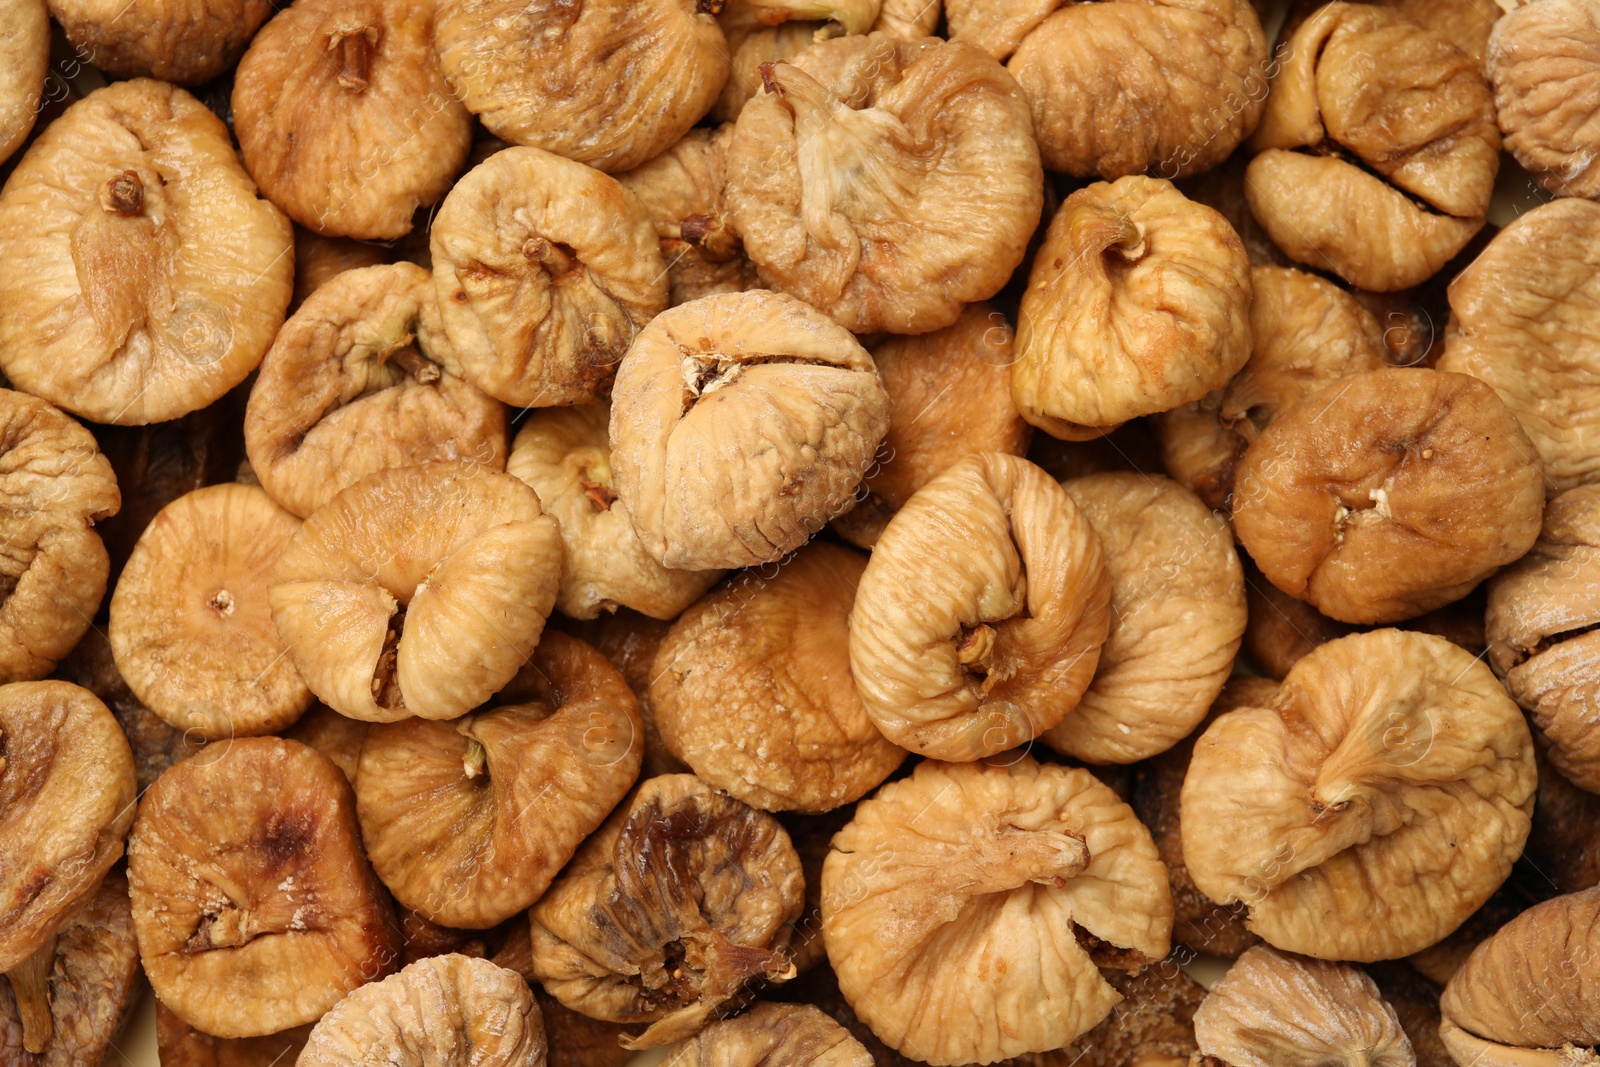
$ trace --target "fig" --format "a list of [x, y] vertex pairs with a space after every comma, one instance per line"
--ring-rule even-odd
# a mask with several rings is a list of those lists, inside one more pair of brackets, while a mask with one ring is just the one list
[[139, 701], [118, 671], [109, 639], [100, 628], [91, 627], [75, 649], [58, 664], [54, 677], [89, 690], [109, 708], [125, 735], [134, 759], [138, 792], [142, 794], [169, 766], [199, 751], [206, 739], [172, 726]]
[[1553, 195], [1600, 198], [1600, 162], [1596, 150], [1600, 123], [1600, 13], [1582, 0], [1557, 0], [1553, 3], [1519, 5], [1495, 26], [1486, 51], [1486, 74], [1493, 89], [1499, 126], [1505, 137], [1504, 148]]
[[714, 1023], [671, 1053], [664, 1062], [664, 1067], [774, 1067], [779, 1064], [802, 1063], [816, 1067], [874, 1067], [873, 1057], [846, 1029], [813, 1006], [761, 1003], [743, 1015]]
[[77, 53], [106, 73], [128, 78], [148, 77], [186, 85], [205, 83], [231, 69], [259, 27], [273, 12], [272, 0], [49, 0], [50, 12]]
[[309, 1036], [311, 1026], [304, 1025], [276, 1034], [246, 1038], [218, 1038], [195, 1029], [169, 1008], [157, 1000], [156, 1007], [156, 1033], [160, 1067], [288, 1067], [294, 1063]]
[[[654, 658], [670, 627], [669, 623], [623, 608], [613, 613], [603, 613], [593, 620], [572, 620], [557, 616], [551, 623], [597, 648], [620, 671], [639, 703], [644, 729], [644, 754], [641, 779], [667, 774], [688, 772], [689, 768], [669, 752], [661, 741], [649, 703], [649, 686], [654, 676]], [[747, 572], [734, 580], [744, 583], [760, 579]]]
[[14, 0], [0, 14], [0, 163], [4, 161], [24, 143], [39, 114], [49, 68], [49, 14], [44, 0]]

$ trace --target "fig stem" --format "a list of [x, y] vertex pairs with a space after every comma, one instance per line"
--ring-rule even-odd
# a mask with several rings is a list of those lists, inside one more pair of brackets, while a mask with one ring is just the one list
[[144, 188], [141, 180], [136, 172], [130, 169], [124, 171], [107, 182], [103, 191], [103, 206], [108, 212], [123, 217], [132, 217], [141, 214], [144, 200]]
[[357, 92], [365, 91], [369, 85], [372, 45], [366, 29], [345, 34], [337, 34], [330, 38], [329, 50], [334, 52], [338, 73], [338, 81], [343, 88]]
[[482, 743], [476, 739], [469, 738], [467, 750], [463, 758], [463, 769], [467, 779], [474, 779], [485, 773], [487, 766], [487, 752]]
[[441, 371], [438, 365], [426, 359], [410, 345], [404, 345], [389, 357], [419, 384], [430, 384], [439, 380], [441, 376]]
[[522, 251], [528, 259], [540, 262], [550, 274], [557, 277], [569, 273], [580, 264], [571, 248], [535, 235], [524, 243]]
[[35, 1055], [43, 1054], [49, 1047], [53, 1037], [49, 979], [55, 961], [57, 937], [53, 935], [32, 955], [7, 974], [12, 987], [23, 1029], [23, 1043], [26, 1050]]
[[1138, 261], [1147, 251], [1147, 242], [1137, 223], [1125, 213], [1114, 209], [1095, 207], [1080, 211], [1072, 220], [1072, 242], [1074, 247], [1100, 253], [1114, 251], [1130, 263]]
[[957, 644], [958, 661], [964, 666], [986, 673], [991, 666], [996, 634], [993, 628], [986, 624], [981, 624], [969, 630], [964, 627]]

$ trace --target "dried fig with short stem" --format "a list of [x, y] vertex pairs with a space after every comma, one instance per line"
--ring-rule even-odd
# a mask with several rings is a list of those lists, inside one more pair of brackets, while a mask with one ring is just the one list
[[23, 144], [34, 125], [42, 104], [46, 78], [49, 71], [50, 37], [49, 15], [44, 0], [10, 0], [0, 12], [0, 163], [4, 161]]
[[777, 1067], [782, 1064], [806, 1064], [815, 1067], [874, 1067], [874, 1058], [845, 1028], [814, 1007], [805, 1005], [760, 1003], [744, 1014], [714, 1023], [676, 1049], [664, 1060], [664, 1067]]
[[299, 1026], [277, 1034], [246, 1038], [219, 1038], [196, 1030], [158, 999], [156, 1003], [156, 1037], [160, 1067], [288, 1067], [294, 1063], [309, 1036], [311, 1025]]
[[268, 592], [273, 618], [298, 670], [316, 696], [341, 714], [371, 722], [393, 722], [413, 715], [431, 719], [454, 719], [484, 702], [518, 672], [538, 641], [556, 594], [563, 552], [556, 520], [542, 513], [536, 492], [512, 476], [462, 462], [382, 470], [343, 490], [306, 521], [281, 554]]
[[1548, 190], [1557, 196], [1600, 197], [1600, 12], [1584, 0], [1543, 1], [1519, 6], [1497, 24], [1488, 42], [1486, 74], [1493, 87], [1499, 127], [1505, 135], [1505, 149]]
[[186, 85], [200, 85], [231, 69], [260, 25], [274, 12], [271, 0], [49, 0], [50, 11], [79, 56], [107, 73], [123, 77], [148, 77]]
[[141, 795], [170, 765], [195, 753], [204, 744], [204, 740], [170, 725], [138, 700], [117, 669], [109, 639], [101, 629], [92, 626], [75, 649], [57, 665], [53, 677], [83, 687], [96, 695], [112, 712], [128, 741], [134, 760], [138, 790]]
[[982, 758], [1025, 743], [1057, 725], [1076, 705], [1093, 676], [1108, 629], [1111, 584], [1100, 539], [1089, 520], [1057, 482], [1024, 459], [982, 452], [954, 464], [913, 495], [885, 529], [860, 580], [850, 619], [850, 658], [857, 689], [871, 719], [891, 742], [935, 759], [960, 760]]
[[[644, 756], [640, 780], [664, 774], [688, 772], [689, 768], [667, 751], [660, 738], [649, 703], [648, 688], [654, 676], [654, 658], [671, 624], [622, 607], [614, 613], [603, 613], [595, 619], [575, 621], [559, 616], [552, 617], [552, 625], [595, 646], [616, 666], [639, 702], [644, 728]], [[751, 585], [760, 580], [757, 572], [745, 571], [733, 580]]]

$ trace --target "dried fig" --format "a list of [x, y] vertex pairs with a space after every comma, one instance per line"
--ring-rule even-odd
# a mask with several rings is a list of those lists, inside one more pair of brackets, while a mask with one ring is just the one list
[[494, 154], [460, 180], [438, 210], [431, 231], [430, 244], [439, 311], [449, 343], [439, 352], [447, 370], [464, 376], [493, 397], [517, 406], [555, 406], [587, 402], [606, 395], [618, 362], [642, 327], [668, 305], [668, 280], [649, 213], [619, 182], [589, 167], [534, 148], [510, 148]]
[[1528, 835], [1535, 777], [1532, 745], [1524, 719], [1487, 666], [1443, 638], [1388, 629], [1332, 640], [1298, 661], [1263, 707], [1240, 707], [1219, 717], [1197, 742], [1181, 794], [1183, 857], [1198, 889], [1222, 905], [1242, 901], [1250, 908], [1250, 930], [1278, 948], [1323, 958], [1363, 961], [1398, 958], [1433, 944], [1455, 929], [1504, 882]]
[[731, 72], [710, 115], [717, 121], [730, 124], [736, 121], [748, 100], [760, 94], [765, 89], [760, 71], [764, 64], [791, 61], [816, 42], [818, 32], [825, 24], [814, 21], [784, 21], [777, 25], [755, 27], [743, 31], [731, 42]]
[[1519, 6], [1496, 26], [1487, 46], [1486, 74], [1493, 88], [1500, 130], [1505, 134], [1505, 148], [1554, 195], [1600, 198], [1600, 13], [1586, 0], [1544, 0]]
[[[689, 768], [668, 752], [660, 739], [649, 703], [648, 688], [654, 674], [653, 666], [655, 655], [670, 629], [670, 623], [623, 608], [613, 613], [603, 613], [594, 620], [573, 621], [559, 616], [552, 618], [552, 624], [596, 647], [616, 666], [639, 702], [644, 728], [644, 757], [641, 778], [650, 778], [663, 774], [687, 772]], [[760, 580], [757, 572], [745, 572], [733, 580], [743, 583], [754, 583]]]
[[873, 30], [909, 40], [935, 35], [943, 10], [941, 0], [882, 0], [877, 18], [872, 26]]
[[547, 992], [570, 1008], [604, 1021], [653, 1024], [640, 1035], [623, 1041], [627, 1048], [649, 1048], [688, 1037], [723, 1008], [750, 980], [761, 976], [780, 981], [794, 974], [786, 949], [803, 905], [803, 882], [798, 858], [783, 828], [770, 816], [716, 791], [692, 775], [668, 775], [647, 780], [585, 844], [530, 912], [534, 973]]
[[814, 1007], [804, 1005], [760, 1003], [743, 1015], [714, 1023], [676, 1049], [664, 1062], [664, 1067], [781, 1067], [786, 1064], [805, 1064], [814, 1067], [874, 1067], [873, 1057], [845, 1028]]
[[296, 666], [312, 691], [335, 711], [365, 721], [390, 722], [416, 715], [428, 719], [454, 719], [484, 702], [514, 676], [536, 644], [556, 596], [562, 553], [556, 519], [542, 513], [536, 492], [510, 475], [469, 464], [433, 464], [382, 470], [341, 491], [305, 522], [281, 554], [268, 592], [273, 618]]
[[125, 77], [149, 77], [192, 86], [207, 82], [233, 67], [258, 27], [274, 12], [271, 0], [49, 0], [49, 10], [78, 54], [107, 73]]
[[159, 999], [194, 1028], [222, 1038], [262, 1037], [316, 1020], [350, 991], [389, 972], [399, 953], [399, 939], [387, 898], [363, 856], [350, 786], [334, 763], [302, 744], [271, 737], [229, 740], [173, 767], [144, 795], [129, 843], [129, 876], [135, 924], [143, 967]]
[[726, 585], [689, 608], [673, 626], [657, 653], [649, 694], [656, 723], [666, 747], [708, 783], [762, 810], [826, 811], [854, 801], [880, 784], [904, 759], [906, 752], [884, 738], [866, 712], [851, 676], [848, 618], [867, 557], [843, 547], [817, 542], [803, 548], [751, 587], [738, 582]]
[[1111, 583], [1100, 540], [1089, 520], [1056, 481], [1023, 459], [995, 453], [980, 453], [955, 463], [913, 495], [885, 529], [860, 580], [850, 619], [850, 655], [856, 686], [871, 719], [891, 742], [935, 759], [962, 760], [982, 758], [1025, 743], [1058, 724], [1076, 705], [1093, 676], [1108, 629]]
[[1383, 5], [1399, 11], [1416, 22], [1446, 38], [1480, 67], [1484, 62], [1492, 32], [1505, 4], [1481, 3], [1477, 0], [1379, 0]]
[[157, 1000], [156, 1007], [156, 1033], [160, 1067], [290, 1067], [295, 1061], [309, 1036], [311, 1026], [304, 1025], [276, 1034], [256, 1037], [228, 1039], [215, 1037], [196, 1030], [169, 1008]]
[[852, 823], [837, 835], [823, 869], [824, 939], [841, 988], [858, 1016], [887, 1044], [929, 1064], [990, 1063], [1005, 1057], [1059, 1048], [1097, 1025], [1122, 998], [1096, 967], [1135, 971], [1165, 956], [1170, 946], [1172, 900], [1151, 837], [1130, 809], [1085, 769], [1040, 764], [1020, 755], [1007, 765], [920, 763], [910, 778], [893, 782], [859, 805]]
[[775, 561], [792, 551], [848, 505], [888, 426], [889, 402], [871, 358], [848, 331], [793, 297], [759, 290], [704, 298], [662, 313], [638, 336], [618, 372], [609, 427], [613, 484], [647, 552], [668, 568], [697, 570], [746, 566]]
[[10, 157], [23, 143], [32, 129], [41, 107], [50, 58], [50, 29], [48, 12], [44, 0], [11, 0], [0, 11], [0, 163]]
[[1012, 367], [1012, 392], [1024, 418], [1051, 434], [1069, 440], [1086, 440], [1110, 431], [1126, 420], [1193, 402], [1225, 384], [1250, 358], [1251, 281], [1248, 260], [1238, 236], [1216, 211], [1187, 199], [1167, 181], [1135, 176], [1089, 186], [1068, 196], [1052, 221], [1030, 273], [1018, 316], [1017, 358]]
[[313, 748], [331, 760], [341, 771], [353, 787], [357, 780], [361, 752], [370, 724], [344, 716], [315, 701], [308, 710], [283, 736]]
[[300, 226], [294, 226], [295, 279], [291, 311], [299, 306], [322, 285], [344, 271], [378, 265], [390, 261], [388, 252], [383, 246], [341, 237], [327, 237]]
[[1497, 568], [1518, 558], [1536, 541], [1544, 497], [1538, 453], [1516, 419], [1488, 386], [1466, 375], [1414, 368], [1370, 371], [1328, 384], [1282, 413], [1244, 452], [1234, 481], [1233, 520], [1239, 539], [1272, 584], [1337, 620], [1355, 623], [1385, 622], [1417, 616], [1460, 598]]
[[127, 685], [116, 666], [109, 639], [101, 629], [92, 626], [75, 649], [58, 664], [54, 677], [84, 688], [95, 694], [112, 712], [128, 741], [134, 760], [138, 791], [141, 795], [171, 764], [191, 755], [204, 745], [204, 740], [173, 727], [142, 704]]
[[299, 224], [322, 234], [380, 240], [394, 240], [410, 232], [417, 209], [433, 205], [446, 193], [467, 157], [471, 144], [471, 116], [447, 87], [432, 45], [434, 0], [296, 0], [257, 33], [235, 71], [230, 107], [244, 165], [268, 198]]
[[737, 230], [763, 281], [814, 305], [854, 332], [923, 333], [953, 324], [965, 304], [995, 296], [1021, 260], [1042, 208], [1042, 172], [1025, 99], [1010, 74], [971, 44], [870, 34], [820, 42], [796, 58], [761, 67], [765, 90], [741, 110], [729, 150], [727, 200]]
[[1368, 964], [1363, 968], [1375, 984], [1382, 998], [1393, 1011], [1412, 1048], [1417, 1067], [1456, 1067], [1439, 1037], [1440, 1012], [1439, 1001], [1442, 988], [1428, 979], [1407, 962], [1386, 961]]

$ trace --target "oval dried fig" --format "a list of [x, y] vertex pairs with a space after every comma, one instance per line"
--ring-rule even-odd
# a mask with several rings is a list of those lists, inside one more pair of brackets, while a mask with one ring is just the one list
[[49, 0], [50, 13], [60, 25], [79, 56], [107, 73], [125, 77], [148, 77], [192, 86], [209, 81], [232, 68], [252, 36], [273, 12], [272, 0]]
[[1497, 24], [1488, 42], [1486, 74], [1493, 87], [1499, 125], [1505, 136], [1505, 149], [1548, 190], [1558, 196], [1600, 197], [1600, 64], [1600, 12], [1583, 0], [1558, 0], [1518, 6]]
[[0, 162], [4, 162], [23, 144], [34, 125], [40, 111], [49, 65], [49, 14], [44, 0], [12, 0], [0, 12]]

